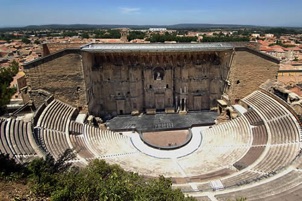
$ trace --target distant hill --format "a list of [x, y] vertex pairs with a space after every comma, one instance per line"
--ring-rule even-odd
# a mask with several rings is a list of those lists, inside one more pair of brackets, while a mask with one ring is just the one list
[[234, 27], [256, 27], [258, 26], [247, 25], [243, 25], [223, 24], [189, 24], [184, 23], [186, 24], [165, 25], [120, 25], [104, 24], [100, 25], [86, 24], [60, 24], [40, 25], [30, 25], [23, 28], [30, 29], [40, 28], [38, 29], [45, 28], [61, 28], [68, 29], [68, 28], [72, 29], [77, 28], [75, 29], [83, 28], [81, 29], [101, 28], [150, 28], [154, 28], [163, 27], [172, 29], [185, 28], [216, 28], [220, 27], [222, 28], [229, 27], [227, 28]]
[[[197, 23], [182, 23], [184, 24], [164, 25], [133, 25], [111, 24], [59, 24], [37, 25], [30, 25], [22, 27], [4, 27], [0, 28], [0, 30], [31, 30], [52, 29], [72, 29], [76, 30], [83, 29], [103, 29], [122, 28], [141, 29], [145, 29], [163, 27], [169, 29], [193, 29], [191, 30], [198, 29], [230, 29], [249, 28], [253, 28], [264, 29], [271, 28], [273, 27], [265, 26], [247, 25], [225, 24], [211, 24], [201, 23], [203, 24]], [[288, 28], [297, 28], [301, 29], [301, 27], [285, 27]]]
[[169, 27], [177, 29], [186, 28], [194, 28], [192, 29], [201, 28], [240, 28], [257, 27], [261, 27], [259, 26], [247, 25], [243, 25], [227, 24], [188, 24], [190, 23], [186, 24], [186, 23], [184, 24], [180, 24], [170, 25]]
[[30, 29], [28, 30], [35, 29], [102, 29], [123, 28], [142, 29], [155, 28], [162, 27], [170, 29], [194, 29], [215, 28], [242, 28], [255, 27], [259, 27], [261, 26], [244, 25], [222, 24], [199, 24], [183, 23], [185, 24], [164, 25], [125, 25], [119, 24], [121, 25], [107, 24], [99, 24], [101, 25], [93, 24], [59, 24], [37, 25], [30, 25], [22, 27], [4, 27], [0, 28], [1, 29], [16, 29], [14, 30], [21, 29]]

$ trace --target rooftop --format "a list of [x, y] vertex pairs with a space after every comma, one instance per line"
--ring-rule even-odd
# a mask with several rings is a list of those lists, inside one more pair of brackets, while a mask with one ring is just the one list
[[211, 50], [215, 51], [232, 49], [235, 47], [234, 46], [228, 43], [186, 43], [166, 44], [162, 43], [142, 44], [130, 44], [126, 43], [128, 44], [88, 44], [84, 46], [80, 47], [82, 51], [95, 52], [122, 52], [126, 51], [127, 52], [131, 51], [136, 52], [166, 52], [187, 51], [211, 51]]

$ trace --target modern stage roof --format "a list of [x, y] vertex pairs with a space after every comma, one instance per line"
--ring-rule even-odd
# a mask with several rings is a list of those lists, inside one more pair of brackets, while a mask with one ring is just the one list
[[183, 43], [167, 44], [163, 43], [133, 44], [99, 44], [91, 43], [93, 44], [88, 44], [81, 47], [82, 52], [83, 51], [92, 52], [127, 52], [173, 52], [200, 51], [222, 51], [232, 49], [236, 46], [233, 45], [228, 43]]

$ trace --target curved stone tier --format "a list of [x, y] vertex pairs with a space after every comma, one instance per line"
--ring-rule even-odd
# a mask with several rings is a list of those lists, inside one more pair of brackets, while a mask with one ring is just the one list
[[[103, 159], [112, 164], [119, 164], [122, 168], [150, 177], [161, 175], [172, 178], [174, 188], [179, 188], [190, 195], [204, 199], [226, 200], [232, 198], [243, 196], [251, 200], [281, 200], [287, 195], [293, 199], [302, 197], [301, 189], [302, 173], [301, 175], [302, 160], [300, 150], [300, 126], [295, 117], [287, 108], [270, 96], [260, 91], [256, 91], [241, 100], [249, 107], [245, 113], [233, 120], [207, 128], [203, 127], [195, 127], [191, 128], [192, 136], [190, 142], [178, 149], [170, 150], [159, 150], [146, 145], [141, 139], [138, 133], [128, 132], [118, 133], [75, 122], [71, 119], [77, 113], [76, 109], [57, 100], [51, 101], [39, 115], [34, 136], [29, 123], [11, 119], [0, 121], [0, 151], [11, 155], [18, 159], [20, 155], [36, 155], [36, 150], [30, 141], [34, 137], [39, 147], [57, 158], [68, 148], [73, 148], [76, 152], [79, 160], [75, 160], [75, 165], [85, 165], [89, 161], [96, 158]], [[219, 187], [221, 191], [212, 191]]]

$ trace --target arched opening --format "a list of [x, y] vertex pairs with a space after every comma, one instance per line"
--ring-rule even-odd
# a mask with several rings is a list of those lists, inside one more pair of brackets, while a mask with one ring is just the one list
[[158, 67], [154, 69], [153, 72], [153, 79], [156, 80], [163, 80], [164, 78], [164, 69], [160, 67]]

